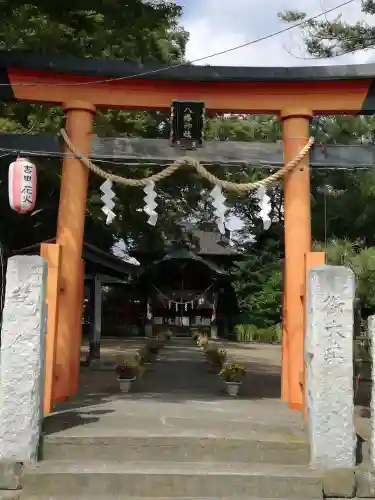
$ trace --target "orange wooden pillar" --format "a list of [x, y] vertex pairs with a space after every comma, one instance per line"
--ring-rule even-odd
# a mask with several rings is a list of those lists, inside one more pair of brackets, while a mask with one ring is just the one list
[[285, 275], [285, 270], [286, 266], [284, 258], [283, 275], [283, 281], [282, 286], [283, 290], [282, 301], [282, 369], [281, 392], [281, 397], [282, 401], [287, 402], [289, 401], [289, 366], [288, 343], [288, 332], [286, 328], [286, 316], [287, 312], [286, 307], [286, 298]]
[[[82, 268], [81, 259], [83, 242], [88, 182], [88, 170], [79, 159], [74, 158], [69, 149], [65, 147], [66, 155], [63, 162], [57, 231], [57, 242], [61, 247], [62, 251], [61, 264], [61, 287], [59, 298], [56, 357], [56, 374], [54, 386], [54, 396], [55, 402], [65, 400], [71, 396], [77, 385], [76, 379], [78, 370], [73, 368], [79, 365], [79, 356], [76, 348], [80, 331], [77, 320], [77, 314], [81, 307], [80, 303], [82, 280]], [[64, 105], [64, 109], [67, 115], [66, 126], [68, 135], [79, 152], [87, 156], [90, 151], [92, 136], [92, 129], [95, 107], [89, 103], [80, 101], [72, 101]]]
[[[305, 291], [305, 256], [311, 249], [311, 218], [310, 195], [309, 155], [306, 155], [299, 165], [286, 175], [284, 182], [284, 210], [285, 232], [285, 274], [284, 278], [285, 310], [285, 329], [287, 333], [288, 376], [288, 403], [290, 408], [302, 411], [304, 404], [304, 399], [301, 387], [304, 368], [304, 303], [303, 299]], [[295, 158], [309, 138], [309, 124], [312, 114], [308, 109], [284, 109], [281, 115], [283, 122], [284, 158], [285, 164]]]
[[77, 301], [76, 317], [77, 327], [77, 336], [73, 339], [74, 343], [73, 347], [74, 351], [72, 358], [72, 362], [71, 371], [72, 375], [71, 386], [71, 393], [73, 394], [77, 393], [79, 385], [80, 361], [81, 348], [82, 340], [82, 327], [83, 305], [84, 297], [85, 293], [84, 289], [85, 267], [85, 261], [81, 258], [80, 267], [80, 277]]
[[47, 261], [48, 265], [47, 292], [47, 330], [45, 348], [45, 364], [44, 415], [46, 416], [51, 412], [54, 401], [53, 391], [54, 385], [57, 333], [58, 301], [60, 286], [60, 274], [61, 252], [61, 247], [56, 244], [41, 244], [40, 255]]

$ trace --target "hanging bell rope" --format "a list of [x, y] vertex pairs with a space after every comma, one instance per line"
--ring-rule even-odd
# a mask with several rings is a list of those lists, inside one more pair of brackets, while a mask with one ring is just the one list
[[90, 171], [103, 178], [125, 186], [142, 187], [147, 185], [151, 182], [156, 183], [168, 177], [181, 168], [186, 166], [194, 168], [198, 174], [212, 184], [217, 185], [226, 190], [238, 192], [247, 192], [265, 186], [276, 183], [280, 180], [290, 171], [297, 166], [300, 162], [308, 153], [314, 143], [314, 139], [312, 136], [307, 143], [296, 156], [293, 160], [289, 161], [287, 164], [265, 179], [249, 183], [238, 183], [222, 180], [218, 178], [201, 165], [197, 159], [187, 156], [178, 159], [160, 172], [145, 178], [139, 179], [131, 179], [122, 177], [105, 171], [95, 164], [88, 158], [80, 153], [75, 147], [68, 135], [65, 129], [61, 129], [60, 132], [67, 146], [74, 156], [82, 162]]

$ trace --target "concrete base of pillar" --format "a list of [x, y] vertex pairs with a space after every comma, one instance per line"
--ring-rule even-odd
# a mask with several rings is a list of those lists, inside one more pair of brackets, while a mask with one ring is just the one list
[[89, 358], [91, 361], [94, 360], [100, 360], [100, 342], [90, 341], [89, 346]]
[[100, 369], [102, 365], [102, 363], [100, 359], [96, 358], [89, 360], [90, 367], [96, 369]]
[[145, 325], [145, 336], [148, 337], [152, 337], [153, 333], [153, 325], [149, 323]]
[[218, 329], [217, 325], [211, 325], [210, 336], [210, 338], [214, 340], [218, 339]]

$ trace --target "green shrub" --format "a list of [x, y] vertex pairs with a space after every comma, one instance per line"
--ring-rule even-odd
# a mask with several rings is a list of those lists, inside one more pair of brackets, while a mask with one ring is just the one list
[[354, 339], [354, 346], [355, 374], [360, 374], [363, 379], [371, 379], [372, 362], [371, 353], [371, 346], [370, 341], [368, 337], [363, 337]]
[[264, 328], [259, 328], [254, 325], [248, 324], [239, 324], [235, 326], [236, 332], [236, 337], [238, 342], [247, 342], [251, 341], [256, 342], [281, 342], [282, 336], [282, 329], [281, 325], [275, 325], [270, 327]]

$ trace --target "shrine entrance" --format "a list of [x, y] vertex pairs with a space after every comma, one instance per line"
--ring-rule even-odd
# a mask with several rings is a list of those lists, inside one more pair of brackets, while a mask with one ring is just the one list
[[229, 273], [210, 260], [206, 260], [187, 249], [182, 248], [169, 253], [161, 260], [154, 262], [145, 269], [140, 277], [140, 285], [148, 298], [147, 303], [148, 322], [149, 330], [157, 333], [168, 327], [175, 336], [190, 336], [194, 331], [205, 332], [212, 338], [227, 337], [234, 316], [238, 311], [236, 296], [231, 284]]
[[[192, 168], [214, 185], [219, 226], [223, 220], [222, 192], [229, 189], [245, 196], [250, 189], [280, 181], [284, 183], [285, 257], [283, 305], [283, 343], [282, 398], [292, 408], [301, 410], [304, 405], [304, 332], [306, 289], [306, 272], [310, 267], [324, 262], [324, 254], [311, 253], [309, 151], [313, 143], [309, 138], [309, 124], [312, 116], [320, 114], [353, 114], [374, 112], [372, 77], [354, 67], [346, 67], [344, 76], [341, 68], [234, 68], [203, 66], [181, 66], [148, 71], [123, 62], [102, 61], [99, 66], [96, 62], [33, 57], [31, 68], [27, 55], [7, 53], [0, 58], [4, 81], [1, 95], [2, 99], [63, 105], [66, 116], [66, 128], [62, 132], [65, 143], [56, 244], [44, 248], [43, 255], [61, 283], [54, 291], [48, 287], [49, 316], [48, 320], [46, 396], [51, 403], [68, 399], [77, 391], [81, 332], [81, 302], [83, 273], [81, 257], [89, 170], [109, 180], [128, 186], [146, 188], [150, 223], [156, 222], [153, 194], [154, 183], [184, 166]], [[172, 144], [195, 149], [202, 144], [201, 129], [204, 108], [207, 113], [277, 114], [283, 125], [284, 167], [259, 183], [250, 185], [233, 184], [218, 179], [199, 163], [199, 154], [178, 153], [176, 161], [162, 172], [146, 179], [124, 179], [104, 172], [89, 161], [93, 137], [93, 125], [96, 109], [107, 108], [168, 112], [172, 105], [171, 121], [176, 135], [172, 136]], [[187, 111], [195, 103], [197, 108], [192, 121], [186, 121]], [[107, 183], [107, 219], [111, 220], [110, 190]], [[51, 407], [44, 405], [47, 413]]]
[[[85, 200], [89, 170], [106, 180], [102, 187], [105, 213], [109, 224], [114, 216], [112, 182], [144, 189], [146, 205], [144, 209], [148, 217], [148, 224], [155, 225], [157, 221], [155, 185], [182, 167], [190, 167], [214, 186], [211, 194], [220, 231], [224, 232], [225, 200], [223, 190], [231, 190], [243, 195], [254, 189], [261, 189], [264, 195], [267, 187], [284, 179], [285, 258], [283, 312], [283, 332], [282, 397], [292, 409], [304, 411], [304, 363], [303, 359], [304, 343], [305, 297], [306, 272], [311, 266], [324, 263], [324, 254], [311, 252], [310, 191], [308, 164], [308, 154], [314, 142], [309, 136], [309, 121], [312, 115], [294, 112], [282, 117], [284, 122], [284, 167], [262, 180], [246, 184], [239, 184], [218, 179], [199, 163], [198, 159], [187, 156], [187, 152], [160, 172], [144, 179], [130, 179], [107, 173], [89, 160], [90, 140], [94, 111], [91, 105], [78, 101], [65, 105], [67, 116], [66, 128], [60, 131], [66, 145], [69, 157], [64, 158], [58, 224], [58, 242], [63, 250], [73, 235], [72, 241], [78, 241], [78, 231], [82, 238], [85, 208]], [[78, 347], [77, 336], [72, 343], [72, 331], [67, 325], [77, 325], [80, 316], [76, 293], [66, 294], [59, 296], [59, 310], [56, 337], [57, 342], [55, 368], [56, 377], [53, 383], [52, 401], [64, 401], [77, 391], [78, 375], [72, 376], [72, 371], [68, 366], [76, 366]], [[177, 115], [182, 119], [176, 125], [177, 139], [172, 136], [172, 144], [195, 150], [202, 141], [202, 129], [196, 124], [201, 121], [202, 107], [198, 106], [197, 113], [191, 118], [193, 103], [174, 102], [171, 115], [172, 123]], [[74, 281], [71, 271], [80, 259], [76, 260], [76, 245], [69, 247], [67, 259], [70, 271], [70, 280]], [[178, 105], [188, 110], [189, 120], [185, 120], [183, 112], [177, 113]], [[71, 221], [78, 218], [77, 211], [83, 226], [79, 228], [77, 222], [70, 229]], [[72, 194], [71, 185], [81, 183]], [[186, 121], [196, 127], [186, 129]], [[78, 274], [77, 285], [82, 281]], [[61, 273], [65, 269], [62, 262]]]

